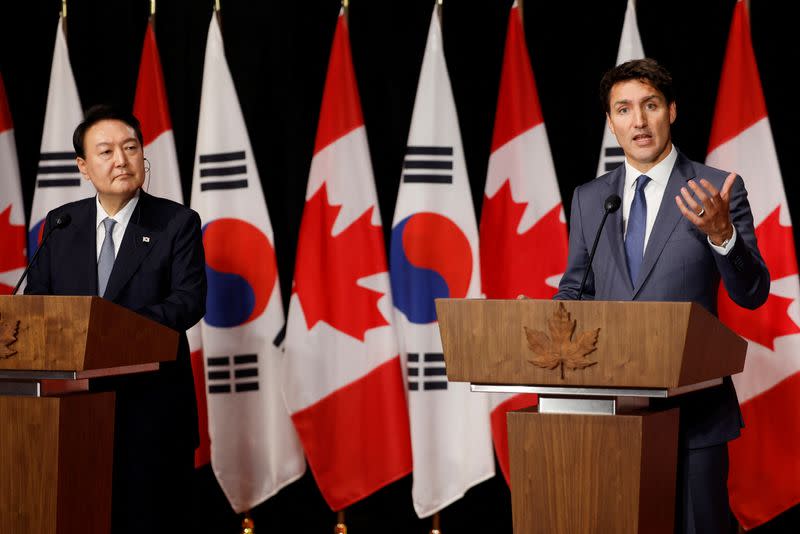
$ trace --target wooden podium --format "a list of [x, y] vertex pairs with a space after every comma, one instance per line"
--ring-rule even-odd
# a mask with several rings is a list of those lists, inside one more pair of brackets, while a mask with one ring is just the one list
[[472, 391], [539, 394], [539, 407], [508, 413], [508, 423], [514, 533], [579, 534], [673, 533], [679, 410], [649, 410], [650, 398], [667, 398], [721, 384], [722, 377], [743, 371], [747, 343], [699, 305], [686, 302], [625, 302], [437, 299], [436, 303], [448, 380], [472, 383]]
[[161, 361], [175, 360], [179, 333], [99, 297], [31, 296], [0, 296], [0, 533], [53, 534], [106, 534], [110, 531], [111, 485], [114, 427], [114, 392], [89, 393], [90, 379], [157, 370]]

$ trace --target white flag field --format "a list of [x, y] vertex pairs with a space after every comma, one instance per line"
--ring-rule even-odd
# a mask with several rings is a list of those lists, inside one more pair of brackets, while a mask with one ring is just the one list
[[224, 53], [222, 37], [217, 19], [212, 16], [207, 39], [191, 201], [191, 207], [201, 215], [208, 281], [206, 314], [201, 324], [202, 348], [204, 359], [212, 468], [233, 509], [238, 512], [249, 510], [301, 476], [305, 470], [305, 463], [298, 439], [281, 395], [281, 374], [284, 356], [281, 346], [284, 318], [278, 278], [272, 228], [240, 105]]
[[434, 304], [435, 297], [481, 297], [478, 240], [478, 231], [468, 179], [457, 115], [443, 50], [440, 20], [433, 9], [418, 85], [392, 228], [390, 270], [397, 324], [406, 369], [414, 471], [412, 493], [413, 505], [419, 517], [430, 516], [462, 497], [469, 488], [495, 475], [489, 416], [490, 406], [487, 394], [472, 393], [466, 383], [451, 383], [447, 380]]
[[[624, 20], [617, 57], [616, 65], [635, 59], [643, 59], [645, 56], [638, 26], [634, 0], [628, 0]], [[615, 137], [608, 127], [604, 127], [604, 132], [597, 172], [598, 176], [610, 171], [624, 162], [624, 154]]]
[[74, 130], [83, 119], [83, 113], [69, 59], [66, 39], [63, 28], [63, 19], [59, 18], [56, 30], [54, 51], [49, 86], [38, 168], [29, 224], [28, 245], [29, 258], [35, 253], [41, 239], [45, 216], [49, 211], [66, 203], [93, 196], [97, 192], [90, 181], [82, 178], [75, 161], [76, 155], [71, 143]]

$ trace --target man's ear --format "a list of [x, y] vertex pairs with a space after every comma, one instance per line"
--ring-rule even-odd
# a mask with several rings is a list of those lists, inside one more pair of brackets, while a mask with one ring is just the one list
[[80, 157], [76, 157], [76, 163], [80, 172], [83, 176], [83, 178], [88, 180], [89, 178], [86, 167], [86, 162], [84, 158]]
[[677, 115], [676, 103], [673, 101], [669, 106], [670, 125], [671, 124], [675, 122]]
[[616, 137], [616, 135], [609, 113], [606, 113], [606, 115], [607, 125], [612, 134]]

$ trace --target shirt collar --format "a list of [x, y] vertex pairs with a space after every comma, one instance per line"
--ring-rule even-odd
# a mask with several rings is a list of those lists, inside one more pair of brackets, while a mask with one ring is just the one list
[[[646, 174], [650, 179], [658, 184], [661, 188], [665, 188], [671, 174], [678, 155], [676, 148], [671, 144], [669, 153], [664, 159], [649, 170]], [[630, 165], [626, 157], [625, 164], [625, 187], [635, 189], [635, 183], [639, 176], [643, 174], [631, 165]]]
[[96, 205], [97, 211], [96, 228], [100, 226], [105, 218], [109, 217], [115, 220], [121, 227], [126, 227], [138, 202], [140, 194], [140, 190], [137, 190], [135, 196], [119, 211], [113, 217], [109, 216], [98, 200], [100, 199], [96, 194]]

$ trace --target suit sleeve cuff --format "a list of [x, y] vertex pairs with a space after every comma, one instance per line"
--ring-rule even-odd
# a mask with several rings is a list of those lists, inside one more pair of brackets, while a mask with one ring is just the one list
[[712, 249], [722, 256], [727, 256], [734, 246], [736, 242], [737, 236], [737, 232], [735, 227], [733, 227], [733, 233], [730, 239], [722, 246], [716, 245], [711, 242], [710, 237], [707, 237], [707, 240]]

